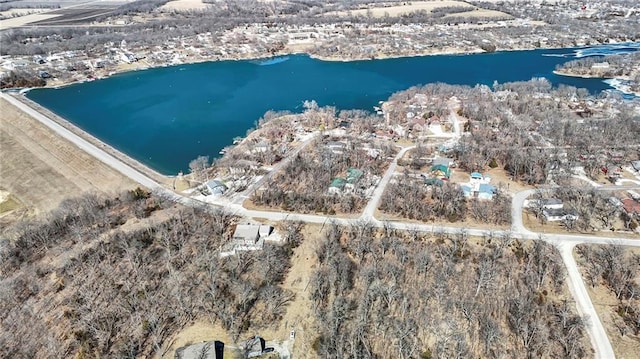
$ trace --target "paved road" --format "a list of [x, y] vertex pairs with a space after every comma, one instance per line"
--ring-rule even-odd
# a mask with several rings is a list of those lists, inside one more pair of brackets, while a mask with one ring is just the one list
[[49, 128], [81, 149], [120, 172], [134, 181], [152, 190], [165, 190], [158, 183], [129, 166], [70, 131], [12, 96], [4, 93], [0, 93], [0, 97], [34, 118]]
[[586, 319], [586, 329], [595, 352], [595, 358], [607, 359], [616, 357], [603, 325], [592, 303], [573, 255], [574, 244], [564, 242], [560, 242], [555, 244], [559, 250], [567, 270], [568, 285], [571, 293], [575, 300], [579, 314]]
[[243, 193], [236, 196], [233, 201], [234, 204], [242, 204], [246, 198], [250, 198], [252, 194], [272, 177], [276, 173], [290, 163], [301, 150], [305, 148], [317, 138], [316, 134], [305, 141], [299, 146], [290, 154], [284, 159], [274, 166], [270, 172], [266, 174], [261, 178], [246, 189]]
[[397, 167], [397, 161], [409, 150], [416, 146], [413, 146], [404, 148], [397, 154], [382, 178], [374, 191], [371, 199], [370, 199], [361, 216], [361, 220], [374, 220], [374, 215], [375, 211], [378, 207], [379, 202], [388, 183], [393, 176]]
[[[640, 247], [640, 240], [622, 238], [616, 239], [585, 235], [553, 234], [540, 235], [525, 228], [522, 222], [522, 212], [524, 200], [536, 191], [528, 190], [517, 193], [513, 198], [512, 211], [513, 224], [509, 234], [515, 238], [531, 240], [544, 240], [556, 245], [559, 249], [568, 272], [570, 290], [576, 301], [579, 313], [589, 318], [587, 331], [595, 350], [596, 358], [609, 359], [614, 357], [613, 350], [586, 290], [572, 252], [574, 246], [581, 243], [598, 244], [614, 244]], [[361, 224], [364, 220], [377, 227], [390, 226], [397, 229], [430, 232], [440, 231], [450, 233], [459, 233], [463, 228], [398, 222], [384, 222], [374, 218], [373, 214], [385, 188], [397, 166], [397, 161], [409, 148], [404, 148], [396, 157], [378, 186], [360, 218], [352, 219], [314, 215], [264, 211], [247, 210], [239, 203], [227, 204], [224, 208], [237, 214], [249, 217], [258, 217], [276, 221], [288, 219], [305, 221], [311, 223], [326, 223], [330, 221], [343, 225]], [[182, 204], [193, 206], [204, 206], [204, 203], [177, 194], [163, 187], [152, 179], [124, 163], [16, 99], [6, 93], [0, 93], [0, 97], [6, 100], [45, 125], [61, 136], [134, 181], [162, 195]], [[469, 236], [482, 236], [488, 234], [505, 234], [505, 231], [496, 231], [470, 228], [465, 230]], [[627, 188], [618, 186], [600, 186], [597, 190], [618, 190]], [[298, 151], [307, 145], [307, 141]]]

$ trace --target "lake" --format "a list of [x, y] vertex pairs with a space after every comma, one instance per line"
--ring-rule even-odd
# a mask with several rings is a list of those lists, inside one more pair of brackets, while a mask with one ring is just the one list
[[303, 100], [315, 100], [320, 106], [331, 105], [341, 109], [370, 109], [393, 93], [416, 85], [437, 82], [469, 85], [528, 80], [534, 77], [546, 77], [555, 85], [562, 84], [587, 88], [592, 94], [611, 88], [601, 80], [558, 76], [551, 73], [557, 65], [576, 57], [626, 51], [627, 47], [604, 46], [588, 53], [583, 49], [566, 49], [518, 51], [465, 55], [445, 55], [346, 62], [327, 62], [300, 55], [289, 56], [286, 61], [226, 61], [174, 66], [119, 74], [106, 79], [72, 85], [56, 89], [34, 89], [27, 96], [105, 142], [163, 174], [173, 175], [182, 170], [186, 172], [189, 161], [200, 155], [214, 157], [237, 136], [243, 136], [268, 109], [301, 111]]

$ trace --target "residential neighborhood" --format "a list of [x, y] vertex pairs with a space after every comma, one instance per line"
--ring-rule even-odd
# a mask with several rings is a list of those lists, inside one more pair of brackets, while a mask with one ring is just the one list
[[157, 0], [9, 0], [0, 3], [0, 341], [0, 358], [316, 359], [437, 358], [637, 358], [640, 348], [640, 99], [639, 91], [640, 7], [634, 0], [482, 1], [436, 0], [333, 1]]

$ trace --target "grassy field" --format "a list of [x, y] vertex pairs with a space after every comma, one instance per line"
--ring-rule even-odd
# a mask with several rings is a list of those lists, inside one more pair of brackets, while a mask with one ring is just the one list
[[[34, 212], [45, 212], [57, 207], [60, 202], [70, 196], [76, 196], [85, 191], [89, 191], [109, 193], [134, 188], [135, 184], [111, 168], [79, 149], [71, 143], [57, 136], [44, 126], [5, 101], [0, 99], [0, 147], [2, 154], [0, 158], [0, 187], [9, 193], [7, 198], [12, 198]], [[6, 207], [15, 205], [6, 203]]]
[[346, 16], [350, 14], [354, 16], [370, 16], [376, 18], [381, 18], [387, 16], [396, 17], [419, 11], [425, 11], [430, 13], [439, 8], [452, 7], [465, 7], [470, 9], [470, 11], [452, 14], [450, 16], [477, 16], [485, 18], [502, 18], [510, 15], [497, 11], [491, 11], [482, 9], [463, 1], [447, 0], [442, 1], [429, 1], [413, 2], [402, 5], [382, 7], [384, 6], [371, 6], [370, 8], [347, 11], [327, 12], [324, 16]]

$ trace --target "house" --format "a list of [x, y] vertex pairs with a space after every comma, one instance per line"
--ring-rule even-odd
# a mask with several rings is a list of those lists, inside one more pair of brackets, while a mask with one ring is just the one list
[[626, 199], [622, 199], [623, 208], [626, 214], [631, 217], [640, 217], [640, 202], [638, 202], [633, 199], [629, 198], [624, 198]]
[[477, 182], [479, 183], [483, 181], [483, 179], [484, 179], [482, 174], [477, 172], [472, 172], [470, 176], [471, 177], [470, 182], [472, 183]]
[[432, 162], [432, 166], [444, 165], [444, 166], [448, 167], [452, 167], [454, 163], [454, 160], [450, 158], [435, 157]]
[[247, 354], [246, 358], [252, 358], [261, 356], [265, 351], [266, 347], [265, 346], [266, 343], [264, 339], [258, 336], [254, 336], [245, 342], [244, 346], [244, 350]]
[[260, 238], [264, 238], [269, 236], [271, 235], [273, 231], [273, 227], [269, 225], [260, 225], [259, 228], [258, 232]]
[[441, 187], [444, 185], [444, 181], [440, 180], [442, 179], [434, 178], [429, 178], [425, 176], [424, 179], [424, 181], [425, 185], [430, 186], [434, 186]]
[[425, 119], [421, 117], [419, 117], [412, 119], [408, 124], [408, 128], [412, 135], [417, 136], [421, 136], [425, 135], [425, 132], [428, 131], [428, 126]]
[[470, 183], [461, 185], [461, 188], [465, 197], [468, 198], [476, 198], [486, 200], [492, 200], [494, 196], [497, 192], [496, 188], [492, 185], [487, 183]]
[[270, 146], [268, 142], [263, 140], [255, 145], [251, 151], [253, 153], [264, 153], [270, 150]]
[[269, 238], [273, 232], [273, 226], [265, 225], [246, 223], [247, 224], [238, 224], [235, 229], [231, 241], [224, 245], [221, 249], [219, 255], [221, 257], [226, 257], [231, 255], [235, 255], [238, 251], [249, 251], [260, 250], [263, 248], [265, 240], [269, 240]]
[[578, 216], [576, 212], [571, 210], [567, 210], [562, 208], [563, 209], [547, 209], [543, 210], [543, 215], [546, 220], [550, 222], [556, 221], [573, 220], [577, 220]]
[[212, 341], [199, 343], [190, 345], [176, 349], [174, 357], [176, 359], [222, 359], [224, 350], [224, 343], [216, 340], [217, 341]]
[[594, 70], [607, 70], [610, 68], [610, 64], [606, 61], [602, 61], [604, 62], [599, 62], [592, 64], [591, 68]]
[[229, 166], [229, 170], [231, 174], [239, 174], [241, 175], [253, 170], [254, 171], [258, 169], [259, 167], [257, 163], [257, 162], [241, 159], [236, 161], [231, 165]]
[[631, 164], [633, 169], [636, 171], [640, 172], [640, 161], [633, 161]]
[[477, 197], [477, 198], [481, 199], [492, 200], [494, 195], [497, 193], [496, 189], [493, 185], [486, 183], [480, 183], [478, 188]]
[[221, 181], [217, 180], [209, 180], [205, 185], [210, 194], [214, 196], [218, 196], [223, 195], [226, 190], [228, 189], [226, 185], [224, 185]]
[[543, 209], [551, 210], [551, 209], [555, 210], [556, 209], [562, 209], [563, 207], [563, 201], [557, 198], [544, 198], [546, 199], [541, 199], [539, 200]]
[[436, 177], [444, 179], [444, 178], [448, 179], [450, 177], [451, 173], [449, 167], [442, 164], [437, 164], [439, 165], [434, 165], [431, 167], [431, 171], [433, 176]]
[[232, 239], [234, 244], [247, 246], [251, 246], [255, 245], [260, 237], [260, 226], [252, 224], [238, 224], [234, 232]]
[[358, 169], [352, 168], [348, 168], [347, 170], [347, 174], [346, 181], [350, 184], [354, 184], [362, 177], [363, 173], [363, 171]]
[[328, 191], [331, 194], [341, 194], [344, 189], [347, 182], [345, 179], [339, 177], [335, 177], [337, 178], [334, 178], [329, 186]]
[[622, 175], [622, 170], [619, 166], [611, 165], [610, 166], [604, 167], [601, 169], [604, 174], [609, 178], [620, 178]]
[[326, 146], [332, 153], [337, 154], [342, 154], [347, 147], [347, 144], [344, 142], [335, 141], [331, 141], [326, 144]]

